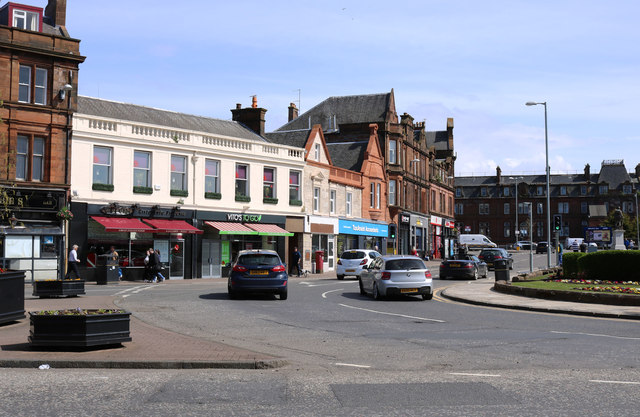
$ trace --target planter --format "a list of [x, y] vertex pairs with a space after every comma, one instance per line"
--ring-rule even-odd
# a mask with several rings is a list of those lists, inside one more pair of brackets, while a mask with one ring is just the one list
[[85, 294], [85, 280], [49, 280], [47, 281], [34, 281], [32, 295], [43, 298], [52, 297], [65, 296], [74, 297], [80, 294]]
[[130, 332], [130, 313], [122, 310], [84, 310], [82, 314], [65, 314], [69, 311], [61, 310], [55, 310], [51, 312], [29, 312], [30, 324], [29, 343], [34, 346], [87, 347], [105, 345], [113, 345], [131, 341]]
[[25, 271], [8, 270], [0, 274], [0, 323], [5, 323], [25, 318], [24, 301], [24, 283]]

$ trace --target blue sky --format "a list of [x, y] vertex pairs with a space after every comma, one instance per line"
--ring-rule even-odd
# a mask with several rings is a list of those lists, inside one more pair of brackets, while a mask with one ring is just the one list
[[[548, 102], [549, 159], [552, 172], [581, 172], [587, 162], [597, 173], [603, 160], [623, 159], [629, 171], [640, 162], [640, 57], [637, 52], [640, 44], [640, 2], [627, 0], [605, 2], [593, 0], [535, 1], [408, 0], [394, 4], [381, 1], [261, 1], [161, 0], [107, 1], [67, 0], [67, 28], [71, 36], [81, 40], [81, 53], [87, 57], [79, 72], [80, 94], [230, 120], [236, 102], [248, 107], [251, 95], [258, 95], [258, 105], [267, 109], [267, 132], [285, 124], [288, 104], [299, 99], [302, 112], [330, 96], [388, 92], [394, 89], [398, 114], [410, 113], [416, 121], [426, 120], [428, 130], [445, 130], [447, 117], [454, 117], [454, 137], [457, 156], [456, 175], [492, 175], [499, 164], [505, 174], [545, 173], [544, 108], [540, 106], [525, 107], [525, 101]], [[46, 0], [22, 0], [26, 3], [45, 7]]]

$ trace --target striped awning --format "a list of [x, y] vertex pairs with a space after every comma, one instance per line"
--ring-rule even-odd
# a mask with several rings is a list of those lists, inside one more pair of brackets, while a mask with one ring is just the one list
[[247, 227], [243, 223], [224, 222], [210, 221], [206, 221], [205, 224], [218, 230], [220, 234], [237, 235], [258, 235], [258, 232]]
[[256, 231], [259, 235], [274, 236], [293, 236], [294, 234], [276, 225], [272, 224], [266, 224], [252, 223], [250, 224], [246, 224], [246, 226]]

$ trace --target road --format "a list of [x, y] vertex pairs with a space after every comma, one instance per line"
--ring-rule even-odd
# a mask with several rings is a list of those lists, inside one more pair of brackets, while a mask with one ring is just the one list
[[[167, 329], [287, 358], [291, 365], [281, 369], [260, 371], [202, 370], [180, 371], [84, 370], [0, 370], [0, 415], [35, 415], [36, 403], [44, 401], [50, 412], [37, 415], [61, 415], [84, 410], [83, 415], [409, 415], [563, 415], [637, 415], [637, 400], [640, 387], [640, 329], [636, 322], [505, 310], [449, 302], [438, 295], [429, 302], [412, 296], [382, 301], [360, 296], [356, 280], [292, 279], [287, 302], [271, 296], [252, 296], [229, 301], [224, 280], [96, 288], [90, 291], [119, 292], [118, 305], [134, 312], [140, 319]], [[514, 270], [528, 270], [528, 254], [517, 253]], [[435, 270], [437, 290], [450, 285], [469, 285], [464, 281], [440, 281]], [[535, 261], [546, 264], [546, 255], [536, 255]]]

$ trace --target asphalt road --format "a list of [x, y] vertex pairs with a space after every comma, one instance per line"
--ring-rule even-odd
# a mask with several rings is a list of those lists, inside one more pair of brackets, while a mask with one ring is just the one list
[[[640, 329], [636, 322], [505, 310], [454, 303], [437, 296], [430, 302], [409, 296], [379, 302], [359, 295], [357, 280], [291, 279], [288, 301], [269, 296], [252, 296], [233, 301], [226, 297], [226, 280], [207, 280], [183, 283], [95, 288], [90, 290], [120, 292], [117, 304], [134, 312], [140, 319], [167, 329], [287, 358], [291, 365], [281, 369], [260, 371], [204, 370], [200, 371], [68, 370], [0, 370], [0, 415], [258, 415], [454, 415], [531, 416], [638, 415], [637, 400], [640, 388]], [[528, 254], [516, 254], [515, 270], [528, 270]], [[435, 286], [467, 285], [465, 281], [435, 280]], [[546, 264], [546, 255], [538, 255], [535, 260]]]

